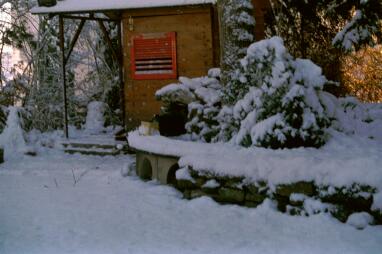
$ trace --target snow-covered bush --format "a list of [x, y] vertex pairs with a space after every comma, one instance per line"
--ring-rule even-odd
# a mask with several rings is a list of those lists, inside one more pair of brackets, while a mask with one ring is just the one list
[[327, 80], [322, 74], [321, 68], [317, 66], [309, 60], [303, 59], [294, 59], [284, 47], [282, 39], [278, 37], [273, 37], [267, 40], [263, 40], [253, 44], [249, 48], [246, 57], [241, 60], [241, 70], [237, 73], [238, 77], [236, 86], [241, 87], [241, 93], [232, 109], [232, 115], [236, 122], [240, 122], [240, 126], [237, 132], [232, 138], [235, 143], [244, 146], [258, 146], [274, 148], [308, 146], [318, 147], [324, 144], [326, 140], [326, 129], [330, 124], [330, 120], [325, 112], [325, 108], [322, 104], [320, 97], [325, 95], [322, 89]]
[[206, 142], [230, 142], [242, 146], [258, 146], [271, 148], [318, 147], [324, 145], [332, 129], [351, 135], [355, 134], [367, 138], [382, 140], [382, 136], [379, 132], [382, 122], [382, 108], [377, 104], [364, 104], [352, 97], [342, 98], [337, 98], [329, 93], [323, 91], [324, 84], [328, 82], [319, 67], [309, 60], [305, 59], [295, 59], [288, 53], [278, 36], [252, 44], [249, 48], [246, 57], [242, 59], [236, 73], [237, 77], [235, 85], [238, 90], [236, 100], [233, 104], [226, 104], [223, 100], [224, 89], [220, 82], [219, 74], [214, 70], [210, 71], [208, 77], [190, 79], [182, 77], [179, 84], [172, 84], [163, 88], [156, 93], [157, 98], [163, 101], [165, 110], [172, 104], [177, 103], [188, 107], [188, 115], [186, 129], [194, 139]]
[[216, 118], [221, 108], [222, 88], [219, 81], [220, 71], [217, 69], [210, 69], [208, 77], [203, 77], [191, 79], [183, 77], [179, 77], [180, 84], [171, 84], [157, 91], [156, 97], [164, 103], [164, 111], [168, 111], [172, 106], [174, 104], [181, 104], [188, 107], [188, 121], [185, 126], [188, 133], [191, 133], [194, 139], [210, 142], [216, 135], [219, 131], [219, 123]]
[[380, 131], [382, 127], [382, 105], [377, 103], [363, 103], [353, 97], [336, 98], [336, 97], [326, 94], [322, 101], [327, 109], [331, 109], [326, 111], [329, 116], [335, 120], [332, 123], [332, 127], [336, 130], [346, 134], [347, 135], [356, 135], [360, 137], [374, 139], [382, 141], [382, 132]]
[[241, 60], [240, 65], [235, 74], [237, 78], [232, 83], [236, 96], [233, 106], [222, 103], [223, 89], [218, 79], [212, 76], [192, 79], [180, 78], [181, 85], [173, 84], [163, 88], [157, 92], [157, 97], [166, 103], [173, 102], [188, 104], [188, 121], [186, 125], [187, 131], [192, 134], [193, 138], [208, 142], [222, 141], [223, 142], [232, 141], [236, 144], [243, 146], [258, 146], [275, 148], [307, 146], [318, 147], [325, 143], [327, 136], [327, 128], [331, 125], [331, 120], [326, 111], [330, 109], [330, 103], [324, 106], [322, 101], [330, 101], [328, 94], [322, 91], [324, 85], [327, 81], [320, 68], [309, 60], [303, 59], [294, 59], [284, 47], [282, 39], [277, 37], [252, 44], [248, 49], [247, 56]]
[[24, 129], [25, 124], [23, 120], [24, 119], [23, 115], [27, 115], [25, 114], [24, 109], [15, 107], [8, 107], [8, 114], [5, 127], [3, 131], [0, 135], [0, 146], [4, 148], [6, 157], [15, 155], [20, 152], [26, 152], [27, 147], [26, 142], [26, 133]]

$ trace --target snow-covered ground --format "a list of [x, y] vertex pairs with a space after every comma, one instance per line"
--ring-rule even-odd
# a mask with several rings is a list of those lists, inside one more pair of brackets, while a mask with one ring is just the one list
[[131, 156], [107, 157], [100, 157], [76, 155], [67, 155], [51, 149], [35, 157], [22, 156], [10, 158], [6, 163], [0, 165], [0, 254], [21, 253], [167, 253], [291, 253], [355, 253], [380, 254], [382, 249], [382, 226], [370, 226], [360, 231], [349, 225], [341, 223], [325, 214], [308, 217], [294, 217], [277, 212], [269, 201], [257, 208], [253, 209], [229, 205], [222, 206], [205, 197], [189, 201], [181, 199], [181, 194], [171, 187], [160, 185], [154, 182], [144, 182], [133, 176], [122, 177], [120, 171], [135, 159]]

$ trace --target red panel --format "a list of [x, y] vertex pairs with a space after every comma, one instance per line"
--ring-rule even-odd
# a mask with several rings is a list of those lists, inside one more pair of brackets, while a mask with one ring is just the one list
[[176, 41], [176, 32], [171, 32], [167, 33], [143, 34], [132, 37], [131, 56], [131, 70], [133, 79], [173, 79], [177, 78]]

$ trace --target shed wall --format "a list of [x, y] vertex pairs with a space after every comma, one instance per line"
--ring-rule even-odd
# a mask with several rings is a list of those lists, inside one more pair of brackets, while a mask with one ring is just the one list
[[[142, 121], [149, 121], [160, 111], [161, 103], [156, 100], [154, 95], [157, 90], [164, 86], [178, 80], [132, 80], [130, 54], [132, 36], [147, 33], [176, 32], [177, 42], [177, 62], [178, 76], [196, 77], [205, 75], [209, 69], [217, 65], [218, 61], [215, 52], [213, 31], [213, 12], [210, 6], [205, 7], [181, 8], [176, 8], [157, 10], [143, 10], [131, 12], [125, 12], [123, 16], [124, 50], [125, 86], [125, 93], [126, 123], [128, 128], [136, 127]], [[133, 30], [131, 30], [131, 20], [133, 23]]]

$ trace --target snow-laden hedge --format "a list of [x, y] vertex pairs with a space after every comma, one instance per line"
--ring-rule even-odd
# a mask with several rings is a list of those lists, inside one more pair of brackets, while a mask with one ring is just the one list
[[181, 78], [179, 85], [173, 84], [163, 88], [157, 92], [157, 97], [166, 103], [173, 101], [181, 102], [188, 104], [189, 114], [189, 121], [186, 125], [187, 131], [192, 134], [194, 138], [209, 142], [214, 141], [231, 141], [242, 146], [259, 146], [275, 148], [307, 146], [319, 147], [324, 144], [327, 138], [327, 129], [332, 123], [326, 111], [331, 104], [323, 105], [323, 102], [332, 100], [322, 90], [327, 80], [322, 74], [321, 69], [309, 60], [301, 59], [294, 59], [286, 50], [281, 39], [276, 37], [252, 44], [249, 48], [246, 57], [241, 60], [240, 67], [236, 72], [236, 79], [230, 84], [234, 87], [236, 102], [231, 105], [223, 105], [221, 99], [226, 90], [219, 84], [217, 76], [211, 75], [207, 77], [192, 79]]

